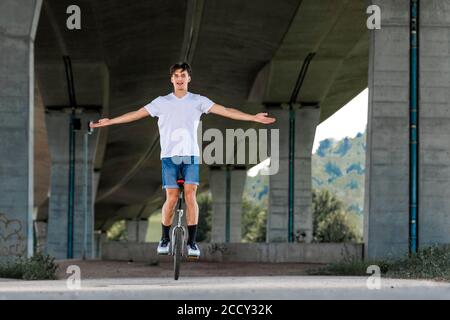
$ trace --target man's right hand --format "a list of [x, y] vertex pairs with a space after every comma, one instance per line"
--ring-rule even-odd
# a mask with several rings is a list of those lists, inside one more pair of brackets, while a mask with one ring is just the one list
[[111, 119], [107, 118], [99, 119], [97, 123], [92, 123], [91, 121], [90, 126], [91, 128], [95, 128], [107, 126], [112, 124], [112, 123]]

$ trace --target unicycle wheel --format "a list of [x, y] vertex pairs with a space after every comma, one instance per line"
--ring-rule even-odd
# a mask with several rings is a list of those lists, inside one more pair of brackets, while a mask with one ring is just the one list
[[174, 255], [173, 253], [174, 259], [174, 279], [178, 281], [180, 271], [180, 267], [182, 255], [183, 245], [183, 236], [184, 238], [183, 229], [181, 228], [176, 228], [175, 232], [174, 233]]

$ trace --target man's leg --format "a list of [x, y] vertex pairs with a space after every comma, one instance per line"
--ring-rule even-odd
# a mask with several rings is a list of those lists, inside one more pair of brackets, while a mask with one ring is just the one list
[[168, 239], [169, 237], [169, 233], [171, 225], [173, 220], [175, 207], [176, 207], [179, 195], [179, 189], [170, 188], [166, 188], [166, 200], [162, 208], [162, 239]]
[[188, 243], [195, 243], [196, 239], [196, 235], [198, 222], [199, 212], [198, 206], [196, 198], [197, 185], [193, 184], [185, 184], [184, 189], [185, 200], [187, 212], [186, 213], [186, 217], [188, 228], [189, 237], [188, 239]]

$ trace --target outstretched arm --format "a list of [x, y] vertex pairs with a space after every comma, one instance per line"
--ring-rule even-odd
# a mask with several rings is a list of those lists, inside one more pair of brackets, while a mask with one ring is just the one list
[[268, 117], [268, 113], [260, 113], [253, 115], [245, 113], [233, 108], [229, 108], [216, 104], [214, 104], [209, 111], [210, 112], [218, 115], [236, 120], [251, 121], [266, 124], [270, 124], [275, 122], [275, 118]]
[[127, 123], [139, 120], [145, 117], [149, 116], [149, 114], [147, 110], [143, 107], [138, 110], [130, 112], [114, 118], [113, 119], [105, 118], [101, 119], [96, 123], [91, 123], [89, 127], [93, 128], [108, 126], [118, 124]]

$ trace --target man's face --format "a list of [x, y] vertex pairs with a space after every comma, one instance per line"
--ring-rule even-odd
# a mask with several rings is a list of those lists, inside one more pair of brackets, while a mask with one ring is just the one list
[[187, 91], [188, 89], [188, 84], [191, 80], [191, 78], [186, 70], [182, 71], [182, 69], [178, 69], [172, 74], [171, 78], [171, 81], [176, 91]]

